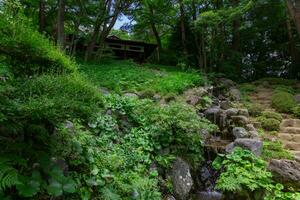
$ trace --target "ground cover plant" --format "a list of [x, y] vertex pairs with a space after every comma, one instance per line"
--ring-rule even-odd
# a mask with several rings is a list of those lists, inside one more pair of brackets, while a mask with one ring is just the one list
[[[171, 66], [162, 68], [160, 66], [158, 70], [156, 65], [141, 66], [133, 62], [125, 61], [127, 62], [110, 60], [101, 64], [92, 65], [94, 64], [83, 64], [81, 67], [81, 71], [90, 79], [99, 86], [105, 87], [117, 93], [128, 92], [142, 92], [146, 93], [163, 95], [174, 94], [178, 94], [182, 92], [186, 89], [198, 85], [203, 85], [206, 81], [203, 76], [198, 73], [194, 72], [187, 72], [176, 69], [174, 70]], [[109, 79], [106, 77], [110, 77]]]

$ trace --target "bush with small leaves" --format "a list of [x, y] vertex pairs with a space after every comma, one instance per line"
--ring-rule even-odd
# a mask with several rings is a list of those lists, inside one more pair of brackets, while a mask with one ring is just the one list
[[276, 91], [272, 96], [272, 107], [274, 107], [277, 111], [287, 113], [291, 113], [293, 108], [296, 106], [296, 103], [294, 99], [293, 95], [287, 92], [281, 91]]

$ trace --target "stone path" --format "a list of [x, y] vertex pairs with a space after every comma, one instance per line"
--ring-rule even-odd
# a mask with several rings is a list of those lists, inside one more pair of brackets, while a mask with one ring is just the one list
[[[281, 123], [279, 132], [278, 137], [284, 146], [284, 148], [288, 150], [294, 155], [296, 160], [300, 163], [300, 119], [295, 119], [290, 116], [286, 114], [283, 114], [283, 120]], [[261, 104], [264, 109], [274, 111], [274, 110], [271, 106], [271, 99], [273, 92], [271, 88], [262, 87], [258, 87], [260, 88], [257, 88], [257, 92], [250, 95], [250, 99], [254, 102]]]

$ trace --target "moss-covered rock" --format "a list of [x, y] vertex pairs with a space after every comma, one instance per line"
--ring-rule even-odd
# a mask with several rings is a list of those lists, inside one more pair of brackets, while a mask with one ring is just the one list
[[276, 91], [272, 96], [272, 107], [274, 107], [277, 111], [282, 112], [291, 113], [293, 108], [296, 106], [296, 103], [292, 94], [287, 92], [281, 91]]

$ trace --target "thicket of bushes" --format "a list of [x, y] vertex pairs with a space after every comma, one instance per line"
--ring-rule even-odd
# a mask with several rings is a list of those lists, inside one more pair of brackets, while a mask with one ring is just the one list
[[[79, 74], [76, 69], [76, 64], [55, 47], [48, 40], [32, 29], [26, 18], [19, 13], [12, 18], [10, 13], [17, 8], [13, 7], [0, 13], [0, 97], [0, 143], [1, 147], [0, 156], [0, 199], [19, 199], [27, 197], [31, 199], [52, 199], [57, 196], [66, 199], [89, 199], [93, 198], [110, 199], [161, 199], [161, 190], [171, 191], [170, 180], [163, 174], [158, 175], [156, 170], [148, 170], [154, 162], [165, 174], [176, 156], [184, 156], [196, 168], [202, 160], [202, 141], [199, 132], [202, 128], [213, 132], [217, 127], [198, 116], [193, 108], [182, 104], [174, 103], [164, 107], [159, 106], [149, 100], [138, 100], [112, 95], [103, 97], [98, 89]], [[187, 84], [183, 83], [177, 87], [178, 91], [199, 82], [200, 78], [194, 74], [188, 75]], [[162, 88], [170, 80], [166, 78], [163, 82], [155, 81], [157, 90], [164, 92]], [[184, 74], [175, 75], [170, 78], [178, 82]]]

